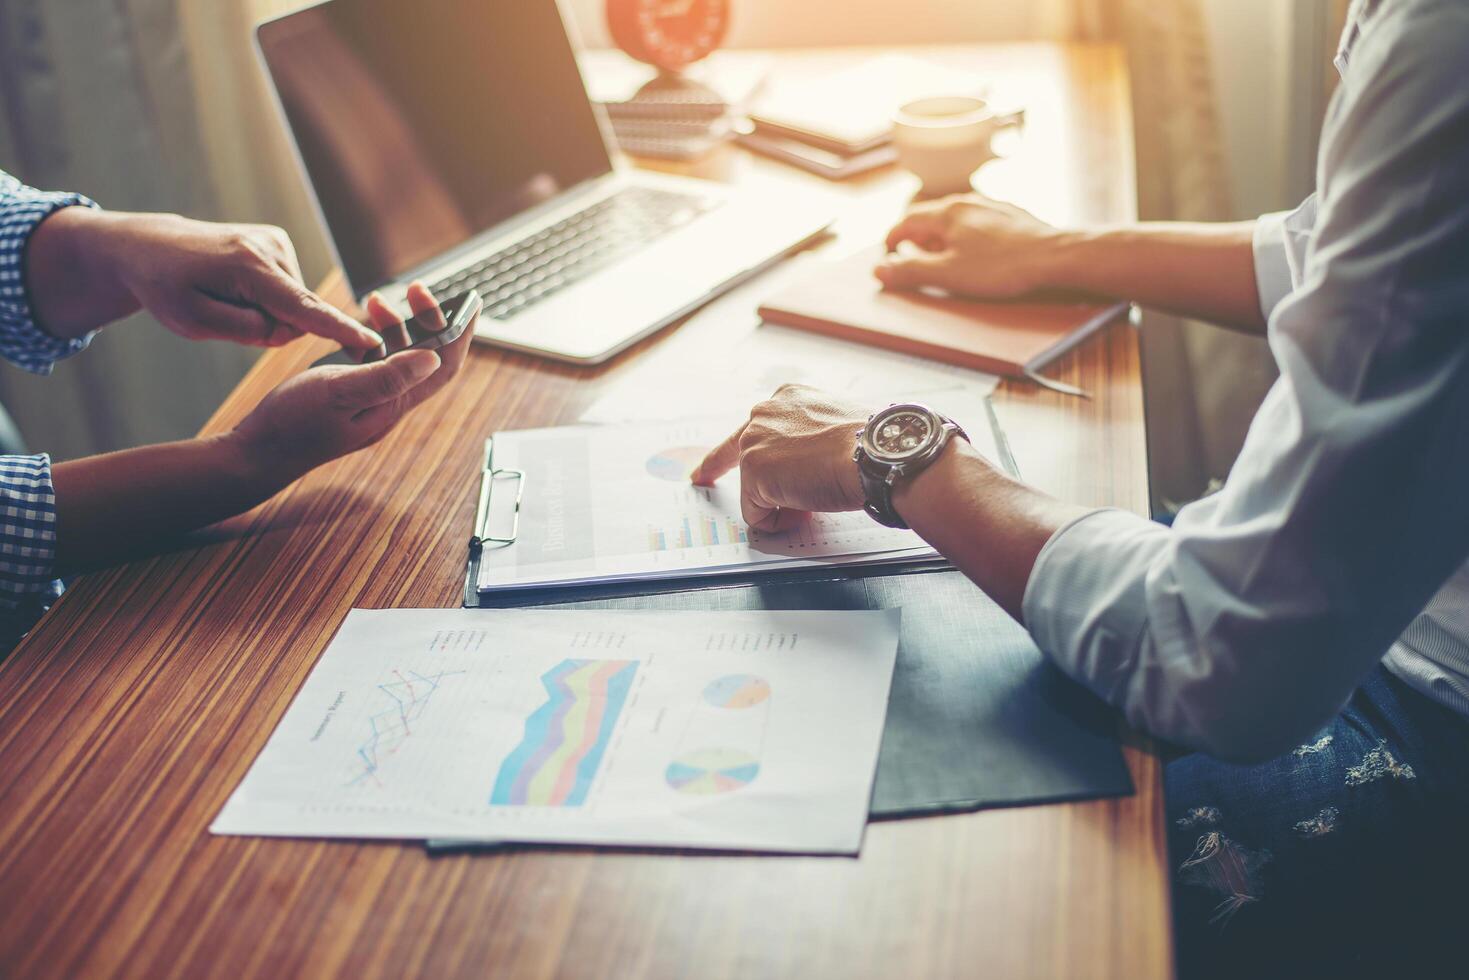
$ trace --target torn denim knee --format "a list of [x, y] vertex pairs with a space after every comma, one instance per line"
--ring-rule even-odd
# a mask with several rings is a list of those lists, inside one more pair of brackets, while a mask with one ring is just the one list
[[1296, 822], [1293, 826], [1294, 833], [1303, 838], [1315, 838], [1325, 836], [1333, 832], [1336, 828], [1339, 812], [1335, 806], [1326, 806], [1313, 817]]
[[1209, 921], [1224, 924], [1245, 905], [1259, 900], [1263, 891], [1259, 871], [1273, 857], [1268, 850], [1252, 850], [1239, 844], [1218, 831], [1210, 831], [1200, 837], [1191, 856], [1180, 865], [1178, 878], [1181, 883], [1200, 885], [1223, 897]]
[[1177, 818], [1175, 822], [1178, 827], [1186, 829], [1198, 826], [1216, 826], [1222, 821], [1221, 811], [1217, 807], [1209, 806], [1198, 806], [1190, 809], [1181, 817]]
[[1348, 767], [1344, 784], [1350, 788], [1386, 778], [1405, 780], [1416, 780], [1416, 774], [1410, 765], [1398, 761], [1387, 747], [1386, 740], [1380, 740], [1375, 748], [1369, 751], [1358, 766]]
[[1312, 743], [1302, 745], [1293, 750], [1292, 754], [1296, 757], [1301, 758], [1322, 752], [1334, 742], [1334, 736], [1328, 733]]

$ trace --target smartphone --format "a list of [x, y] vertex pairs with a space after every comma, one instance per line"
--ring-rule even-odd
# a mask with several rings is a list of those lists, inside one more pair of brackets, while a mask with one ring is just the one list
[[383, 341], [376, 349], [343, 349], [316, 362], [313, 367], [328, 365], [353, 365], [375, 362], [409, 349], [438, 349], [454, 343], [475, 323], [482, 309], [482, 299], [476, 290], [470, 290], [441, 303], [436, 309], [420, 314], [380, 332]]

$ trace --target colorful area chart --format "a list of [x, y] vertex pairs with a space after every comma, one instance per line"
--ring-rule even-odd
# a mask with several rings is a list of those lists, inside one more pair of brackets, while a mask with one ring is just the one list
[[665, 778], [670, 787], [680, 792], [692, 795], [712, 795], [730, 792], [746, 786], [755, 779], [759, 771], [759, 763], [755, 758], [742, 750], [727, 748], [707, 748], [691, 752], [678, 758], [667, 767]]
[[765, 701], [770, 697], [771, 689], [767, 681], [757, 676], [745, 674], [738, 674], [721, 677], [709, 683], [703, 690], [703, 697], [706, 702], [716, 707], [736, 709], [752, 707]]
[[566, 659], [540, 678], [550, 697], [526, 719], [523, 738], [501, 765], [490, 799], [491, 805], [577, 807], [584, 805], [628, 695], [638, 665], [637, 661]]
[[667, 448], [649, 458], [646, 464], [647, 471], [652, 477], [671, 482], [686, 482], [696, 466], [702, 461], [709, 451], [709, 447], [689, 446]]

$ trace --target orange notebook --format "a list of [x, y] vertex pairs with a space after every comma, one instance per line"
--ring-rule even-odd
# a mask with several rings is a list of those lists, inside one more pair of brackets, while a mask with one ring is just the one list
[[881, 246], [854, 255], [766, 300], [758, 311], [767, 322], [816, 332], [1000, 375], [1028, 378], [1046, 386], [1081, 395], [1081, 391], [1039, 376], [1039, 370], [1126, 312], [1128, 304], [1012, 302], [980, 302], [939, 293], [884, 290], [872, 273], [883, 253]]

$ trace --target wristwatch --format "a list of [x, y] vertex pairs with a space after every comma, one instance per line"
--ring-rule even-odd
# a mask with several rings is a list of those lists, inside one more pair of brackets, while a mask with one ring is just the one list
[[905, 529], [909, 526], [894, 509], [892, 503], [893, 488], [898, 481], [916, 475], [938, 458], [953, 437], [970, 439], [958, 424], [922, 404], [902, 403], [891, 405], [871, 416], [865, 426], [858, 432], [853, 457], [859, 472], [865, 500], [864, 510], [874, 519], [885, 526]]

